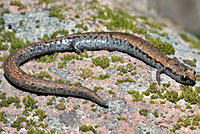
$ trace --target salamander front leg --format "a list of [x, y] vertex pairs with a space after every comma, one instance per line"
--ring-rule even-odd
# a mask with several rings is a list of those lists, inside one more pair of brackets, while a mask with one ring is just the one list
[[156, 79], [158, 83], [159, 87], [160, 85], [160, 75], [164, 72], [164, 68], [162, 68], [156, 71]]
[[77, 54], [81, 54], [83, 52], [81, 50], [77, 48], [78, 43], [74, 41], [72, 41], [70, 45], [71, 45]]

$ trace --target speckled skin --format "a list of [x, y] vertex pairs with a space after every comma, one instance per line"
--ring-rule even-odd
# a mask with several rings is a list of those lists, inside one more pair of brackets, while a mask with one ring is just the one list
[[79, 97], [90, 100], [103, 107], [107, 107], [106, 102], [101, 99], [98, 95], [86, 87], [54, 81], [47, 80], [33, 77], [27, 74], [19, 67], [21, 64], [34, 57], [45, 54], [58, 51], [74, 51], [79, 52], [85, 50], [99, 50], [118, 51], [126, 53], [139, 59], [143, 61], [147, 64], [158, 69], [157, 74], [157, 78], [159, 84], [160, 80], [160, 73], [164, 73], [168, 75], [175, 80], [180, 83], [188, 85], [195, 85], [195, 71], [181, 63], [176, 59], [172, 59], [168, 57], [157, 48], [151, 44], [144, 40], [131, 34], [111, 32], [100, 32], [98, 33], [89, 33], [75, 34], [57, 38], [40, 42], [34, 43], [23, 48], [21, 48], [10, 54], [3, 66], [4, 71], [7, 78], [14, 84], [22, 88], [35, 92], [41, 93], [62, 95]]

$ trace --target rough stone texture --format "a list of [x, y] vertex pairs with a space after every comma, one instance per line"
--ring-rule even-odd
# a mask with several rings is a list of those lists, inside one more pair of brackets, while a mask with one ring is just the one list
[[199, 33], [200, 29], [200, 1], [198, 0], [161, 0], [153, 0], [155, 4], [155, 7], [157, 11], [157, 13], [161, 15], [170, 19], [176, 23], [180, 25], [184, 28], [190, 31], [191, 32], [195, 33]]
[[[43, 71], [48, 71], [54, 81], [55, 80], [61, 78], [68, 80], [72, 83], [81, 82], [82, 85], [92, 89], [96, 86], [102, 86], [104, 89], [96, 93], [109, 103], [109, 109], [102, 108], [88, 101], [82, 99], [70, 97], [64, 97], [65, 102], [60, 102], [62, 97], [57, 96], [52, 106], [47, 106], [46, 104], [53, 95], [48, 95], [46, 96], [23, 91], [13, 86], [5, 79], [2, 68], [0, 71], [0, 80], [2, 80], [0, 86], [1, 92], [5, 92], [9, 96], [17, 95], [22, 100], [25, 96], [30, 95], [36, 100], [38, 101], [38, 109], [41, 109], [45, 111], [47, 115], [43, 122], [48, 124], [47, 128], [41, 129], [47, 131], [54, 130], [58, 133], [84, 133], [78, 130], [81, 125], [91, 125], [99, 133], [110, 133], [114, 134], [121, 133], [139, 133], [164, 134], [173, 133], [168, 130], [176, 123], [179, 116], [185, 116], [190, 113], [187, 108], [185, 113], [181, 111], [180, 108], [185, 109], [187, 103], [183, 100], [178, 101], [177, 105], [180, 109], [175, 109], [175, 104], [168, 101], [164, 104], [149, 104], [150, 97], [146, 95], [143, 99], [147, 102], [135, 102], [131, 101], [132, 97], [127, 91], [134, 90], [141, 92], [146, 91], [150, 83], [156, 81], [155, 72], [157, 70], [145, 64], [141, 61], [124, 53], [103, 51], [95, 51], [87, 53], [94, 58], [98, 56], [105, 56], [111, 59], [111, 56], [118, 56], [123, 57], [125, 63], [112, 63], [108, 68], [103, 69], [98, 66], [91, 67], [92, 65], [92, 58], [85, 58], [82, 60], [73, 60], [68, 62], [64, 67], [59, 69], [58, 66], [61, 57], [67, 54], [72, 54], [69, 52], [59, 53], [57, 60], [52, 63], [39, 63], [35, 61], [30, 61], [24, 64], [21, 68], [27, 73], [31, 73]], [[11, 13], [2, 15], [2, 17], [5, 21], [5, 25], [8, 31], [9, 26], [16, 31], [16, 36], [23, 40], [37, 41], [46, 34], [50, 34], [53, 32], [63, 28], [68, 30], [69, 34], [78, 32], [79, 31], [83, 32], [83, 30], [75, 27], [76, 24], [81, 24], [82, 20], [96, 13], [86, 9], [82, 11], [78, 10], [79, 5], [75, 1], [61, 0], [47, 6], [44, 4], [36, 6], [37, 0], [21, 0], [22, 3], [29, 6], [26, 10], [19, 11], [16, 6], [9, 6], [10, 1], [0, 1], [0, 3], [5, 3], [4, 8], [9, 8]], [[192, 51], [188, 46], [189, 45], [178, 37], [179, 31], [169, 25], [162, 30], [170, 35], [167, 37], [162, 37], [161, 40], [171, 43], [177, 52], [173, 55], [179, 59], [184, 58], [192, 59], [196, 58], [198, 66], [193, 68], [198, 72], [200, 72], [200, 56]], [[1, 108], [0, 111], [5, 111], [5, 115], [8, 121], [6, 124], [0, 122], [0, 128], [3, 128], [2, 134], [11, 133], [27, 133], [24, 128], [18, 131], [16, 128], [11, 127], [11, 123], [16, 119], [18, 115], [22, 115], [24, 107], [18, 109], [12, 105], [11, 106]], [[73, 11], [64, 12], [66, 18], [61, 22], [55, 17], [48, 17], [49, 7], [65, 3], [73, 9], [77, 9]], [[147, 0], [143, 0], [139, 1], [135, 0], [133, 10], [129, 13], [132, 15], [148, 15]], [[133, 66], [137, 66], [136, 75], [132, 76], [129, 72], [123, 76], [117, 73], [116, 66], [121, 65], [125, 65], [128, 63], [137, 63]], [[108, 73], [112, 76], [108, 79], [100, 80], [90, 77], [84, 80], [81, 76], [82, 73], [81, 68], [90, 68], [94, 76], [98, 76], [102, 74]], [[86, 31], [109, 31], [106, 27], [101, 24], [90, 21], [85, 22], [89, 29]], [[170, 82], [171, 86], [170, 89], [180, 92], [179, 84], [169, 77], [163, 74], [161, 75], [162, 83]], [[137, 81], [133, 83], [128, 82], [117, 85], [115, 84], [117, 79], [127, 78], [127, 76]], [[176, 131], [176, 133], [200, 133], [200, 129], [192, 130], [182, 127], [181, 129]], [[100, 2], [108, 5], [111, 9], [115, 6], [114, 2], [105, 0]], [[140, 115], [139, 110], [141, 109], [147, 109], [151, 111], [146, 116]], [[53, 105], [61, 103], [67, 108], [63, 110], [56, 109]], [[200, 110], [197, 105], [191, 105], [195, 112], [199, 114]], [[155, 111], [159, 113], [159, 117], [156, 118], [152, 113]], [[24, 25], [21, 27], [19, 26], [20, 20], [24, 20]], [[36, 109], [35, 108], [28, 118], [38, 119], [32, 117], [33, 114]], [[150, 33], [154, 37], [158, 37], [158, 33]], [[1, 55], [10, 52], [6, 51], [0, 51]], [[109, 90], [113, 90], [114, 94], [108, 94]], [[25, 16], [19, 13], [23, 11], [26, 12]], [[80, 18], [75, 18], [76, 13], [80, 15]], [[85, 1], [81, 1], [81, 5], [85, 5]], [[143, 35], [137, 35], [139, 36], [145, 39]], [[37, 24], [41, 27], [36, 28]], [[40, 20], [38, 24], [35, 21]], [[94, 133], [90, 131], [85, 133]], [[199, 82], [197, 82], [197, 86], [199, 86]], [[162, 88], [162, 86], [158, 86], [158, 88]]]
[[72, 127], [76, 124], [79, 123], [79, 119], [77, 113], [74, 111], [69, 111], [71, 112], [66, 113], [68, 112], [65, 112], [59, 116], [60, 120], [61, 123], [65, 124], [66, 127], [70, 127], [68, 126]]

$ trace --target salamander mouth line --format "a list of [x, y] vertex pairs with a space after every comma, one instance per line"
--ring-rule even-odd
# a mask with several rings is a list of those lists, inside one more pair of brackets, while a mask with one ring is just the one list
[[89, 32], [91, 33], [74, 34], [43, 41], [34, 43], [19, 49], [9, 55], [3, 65], [4, 73], [9, 82], [20, 88], [27, 90], [31, 92], [46, 94], [50, 94], [62, 96], [72, 96], [81, 98], [89, 100], [103, 107], [108, 107], [105, 101], [99, 97], [96, 93], [86, 87], [75, 85], [77, 84], [64, 83], [56, 81], [52, 81], [34, 77], [27, 74], [21, 69], [20, 70], [20, 65], [32, 58], [43, 55], [49, 53], [65, 51], [74, 51], [79, 54], [85, 49], [89, 51], [100, 50], [117, 51], [129, 54], [130, 55], [157, 69], [156, 74], [156, 80], [160, 86], [160, 74], [164, 73], [166, 74], [176, 81], [182, 84], [189, 85], [195, 85], [195, 71], [191, 68], [179, 62], [177, 58], [170, 58], [163, 53], [157, 48], [148, 42], [138, 37], [131, 34], [116, 32]]

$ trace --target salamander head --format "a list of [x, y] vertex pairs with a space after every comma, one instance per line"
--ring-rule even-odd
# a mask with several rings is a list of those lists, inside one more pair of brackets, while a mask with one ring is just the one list
[[[178, 59], [176, 58], [174, 58], [170, 60], [169, 65], [171, 71], [168, 70], [166, 73], [178, 82], [185, 85], [189, 85], [194, 86], [196, 84], [195, 81], [196, 80], [195, 77], [196, 72], [191, 68], [178, 61]], [[171, 72], [173, 74], [168, 74]]]

